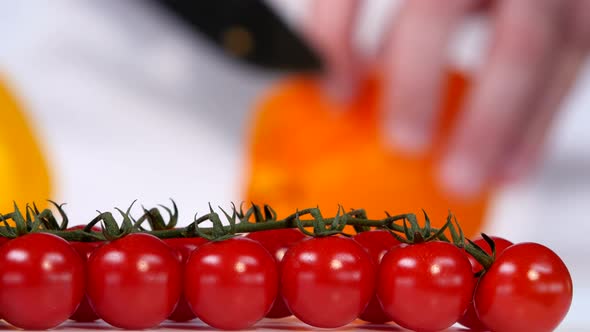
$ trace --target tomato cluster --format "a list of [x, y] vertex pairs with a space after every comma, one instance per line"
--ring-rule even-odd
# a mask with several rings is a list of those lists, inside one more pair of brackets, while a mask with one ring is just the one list
[[513, 244], [500, 238], [492, 238], [493, 243], [481, 239], [473, 242], [496, 258], [491, 265], [484, 268], [458, 245], [437, 240], [403, 244], [387, 230], [373, 230], [360, 233], [351, 238], [339, 235], [310, 237], [293, 228], [255, 232], [219, 241], [210, 241], [197, 237], [162, 239], [144, 232], [135, 232], [110, 241], [69, 242], [53, 234], [37, 232], [6, 240], [0, 247], [0, 317], [14, 326], [25, 329], [47, 329], [55, 327], [68, 319], [87, 322], [102, 319], [113, 326], [126, 329], [145, 329], [157, 326], [165, 320], [188, 321], [196, 317], [213, 327], [221, 329], [247, 329], [264, 317], [277, 318], [293, 315], [309, 325], [320, 328], [339, 328], [359, 318], [372, 323], [393, 322], [407, 329], [418, 331], [441, 331], [458, 322], [476, 330], [501, 332], [524, 331], [553, 331], [568, 312], [572, 297], [572, 282], [567, 268], [558, 256], [548, 248], [534, 243]]

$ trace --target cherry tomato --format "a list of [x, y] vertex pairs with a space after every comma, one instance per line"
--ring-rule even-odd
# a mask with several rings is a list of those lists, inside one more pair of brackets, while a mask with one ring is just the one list
[[214, 328], [223, 329], [245, 329], [253, 325], [265, 316], [270, 309], [278, 291], [278, 274], [276, 262], [267, 250], [255, 241], [245, 238], [234, 238], [227, 240], [207, 243], [199, 247], [189, 258], [185, 267], [185, 296], [193, 312], [203, 321]]
[[[191, 253], [201, 245], [207, 242], [206, 238], [194, 237], [192, 238], [178, 238], [164, 239], [164, 242], [168, 245], [175, 251], [183, 269], [186, 262]], [[185, 322], [197, 318], [190, 308], [186, 300], [183, 292], [175, 309], [168, 319], [179, 322]]]
[[343, 326], [358, 318], [366, 307], [374, 292], [375, 280], [375, 268], [368, 253], [362, 248], [360, 244], [348, 238], [336, 236], [329, 236], [304, 240], [290, 248], [286, 253], [281, 264], [281, 285], [284, 300], [291, 312], [300, 320], [315, 327], [326, 328], [335, 328]]
[[144, 329], [156, 326], [170, 315], [178, 302], [181, 292], [181, 265], [174, 251], [161, 240], [149, 234], [134, 233], [108, 243], [95, 250], [88, 259], [87, 268], [87, 294], [91, 304], [97, 314], [108, 323], [116, 327], [128, 329]]
[[[279, 229], [277, 230], [273, 230], [248, 233], [245, 237], [256, 241], [263, 245], [275, 259], [278, 265], [281, 262], [287, 249], [304, 239], [306, 237], [302, 232], [297, 229]], [[271, 309], [265, 317], [272, 318], [283, 318], [291, 315], [291, 314], [282, 297], [279, 286], [279, 292]]]
[[[94, 311], [89, 303], [87, 295], [84, 295], [83, 299], [81, 300], [80, 304], [70, 319], [80, 322], [91, 322], [99, 319], [98, 315]], [[93, 251], [105, 243], [101, 242], [85, 242], [71, 241], [70, 244], [76, 251], [80, 256], [86, 265], [88, 258]]]
[[[91, 322], [100, 319], [99, 318], [91, 307], [85, 294], [80, 304], [74, 313], [70, 318], [75, 321], [82, 322]], [[88, 258], [93, 251], [105, 242], [90, 242], [70, 241], [70, 245], [76, 250], [86, 264]], [[81, 230], [85, 228], [85, 225], [75, 225], [67, 229], [70, 230]], [[97, 232], [101, 231], [101, 227], [94, 226], [91, 231]]]
[[[367, 250], [375, 266], [378, 267], [383, 256], [393, 247], [401, 243], [387, 231], [383, 230], [376, 230], [374, 231], [362, 232], [354, 236], [353, 239], [358, 242], [361, 246]], [[375, 294], [359, 318], [365, 321], [373, 323], [383, 323], [391, 321], [391, 317], [384, 312]]]
[[567, 313], [571, 305], [573, 289], [570, 273], [561, 259], [552, 251], [546, 247], [535, 243], [520, 243], [507, 248], [497, 259], [481, 279], [476, 289], [474, 298], [475, 306], [479, 319], [491, 330], [495, 332], [502, 332], [525, 331], [546, 332], [553, 331], [559, 325]]
[[33, 233], [11, 240], [0, 247], [0, 316], [9, 323], [17, 327], [24, 329], [36, 330], [49, 329], [57, 326], [69, 318], [76, 309], [84, 294], [84, 265], [82, 260], [73, 248], [63, 239], [54, 235], [45, 233]]
[[452, 326], [464, 313], [472, 297], [475, 284], [471, 265], [463, 252], [452, 244], [444, 242], [435, 241], [411, 245], [401, 244], [393, 248], [383, 257], [378, 275], [378, 284], [377, 295], [382, 305], [383, 310], [392, 317], [394, 322], [405, 328], [417, 331], [440, 331]]
[[[483, 331], [487, 330], [483, 323], [479, 320], [472, 300], [469, 305], [467, 310], [464, 315], [459, 321], [460, 324], [473, 330], [479, 331]], [[510, 247], [513, 243], [500, 237], [490, 236], [490, 238], [494, 241], [496, 249], [496, 256], [502, 253], [506, 248]], [[466, 254], [472, 266], [474, 274], [480, 272], [483, 268], [480, 263], [475, 260], [472, 255]], [[476, 244], [486, 251], [488, 254], [492, 254], [492, 250], [486, 241], [482, 238], [479, 238], [473, 241]]]

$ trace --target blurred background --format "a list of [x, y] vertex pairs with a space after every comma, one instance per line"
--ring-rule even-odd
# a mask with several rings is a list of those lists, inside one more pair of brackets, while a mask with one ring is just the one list
[[[271, 44], [259, 44], [258, 37], [241, 26], [225, 25], [215, 27], [216, 17], [210, 17], [205, 28], [222, 31], [216, 47], [201, 31], [196, 33], [189, 19], [153, 1], [131, 1], [23, 0], [16, 2], [0, 1], [0, 74], [3, 90], [0, 94], [0, 122], [4, 131], [0, 139], [0, 176], [2, 212], [11, 208], [12, 200], [51, 199], [68, 203], [66, 210], [74, 224], [87, 223], [97, 212], [126, 206], [136, 199], [148, 206], [174, 198], [180, 208], [182, 224], [190, 222], [195, 211], [206, 211], [208, 202], [228, 207], [230, 202], [251, 201], [272, 203], [282, 214], [317, 203], [334, 213], [337, 202], [349, 207], [367, 207], [369, 212], [380, 214], [385, 208], [395, 213], [422, 207], [438, 216], [451, 207], [470, 231], [483, 230], [517, 241], [533, 241], [545, 244], [562, 256], [574, 276], [574, 304], [564, 326], [589, 328], [590, 320], [585, 313], [590, 307], [590, 269], [586, 265], [590, 250], [584, 241], [590, 231], [586, 209], [590, 194], [590, 66], [586, 66], [580, 80], [568, 98], [551, 133], [547, 150], [536, 172], [518, 184], [495, 189], [470, 202], [451, 202], [433, 188], [428, 172], [431, 160], [407, 161], [398, 156], [384, 156], [374, 137], [375, 127], [371, 116], [358, 117], [353, 108], [373, 109], [379, 90], [368, 82], [366, 97], [343, 111], [354, 116], [334, 118], [323, 113], [331, 106], [315, 93], [313, 82], [295, 79], [292, 68], [312, 71], [318, 65], [311, 50], [289, 49], [283, 52], [299, 55], [280, 64]], [[453, 68], [467, 73], [478, 64], [488, 39], [485, 18], [475, 17], [465, 22], [450, 50]], [[367, 1], [356, 36], [357, 47], [368, 52], [374, 49], [387, 15], [398, 1]], [[309, 1], [267, 1], [286, 26], [285, 33], [299, 31]], [[287, 46], [299, 42], [294, 35], [287, 37]], [[358, 134], [342, 135], [343, 126]], [[426, 183], [420, 191], [414, 187]]]

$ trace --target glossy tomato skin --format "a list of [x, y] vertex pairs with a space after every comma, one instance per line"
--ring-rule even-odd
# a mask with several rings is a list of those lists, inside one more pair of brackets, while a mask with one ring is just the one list
[[116, 327], [128, 329], [145, 329], [156, 326], [170, 315], [178, 302], [181, 292], [181, 265], [174, 251], [161, 240], [149, 234], [133, 233], [108, 243], [94, 251], [88, 259], [87, 268], [87, 294], [91, 304], [97, 314], [108, 323]]
[[343, 326], [358, 318], [369, 302], [373, 294], [375, 285], [375, 268], [368, 253], [362, 248], [360, 244], [351, 239], [338, 236], [305, 239], [289, 249], [284, 256], [281, 266], [281, 285], [284, 300], [292, 313], [300, 320], [314, 327], [327, 328], [335, 328]]
[[[460, 324], [473, 330], [478, 331], [484, 331], [488, 329], [485, 326], [479, 319], [475, 310], [474, 304], [472, 300], [469, 305], [467, 310], [464, 315], [459, 321]], [[496, 250], [496, 256], [498, 256], [507, 248], [514, 244], [513, 243], [503, 238], [494, 236], [489, 237], [494, 241]], [[488, 244], [483, 238], [479, 238], [472, 241], [486, 251], [490, 256], [492, 253], [491, 247]], [[471, 255], [467, 254], [468, 259], [472, 265], [474, 275], [482, 270], [483, 268], [480, 263], [475, 260]]]
[[207, 243], [198, 248], [189, 258], [185, 267], [185, 295], [191, 309], [202, 321], [215, 328], [233, 330], [249, 328], [265, 316], [270, 309], [276, 297], [278, 289], [278, 273], [276, 264], [274, 259], [264, 247], [255, 241], [245, 238], [233, 238], [227, 240]]
[[[82, 230], [86, 228], [86, 225], [77, 225], [73, 226], [66, 229], [70, 231], [78, 230]], [[94, 232], [100, 232], [102, 231], [101, 227], [97, 226], [94, 226], [90, 229]]]
[[476, 310], [479, 318], [491, 331], [498, 332], [528, 331], [547, 332], [555, 330], [567, 313], [571, 305], [573, 290], [571, 277], [567, 268], [561, 259], [552, 251], [546, 247], [535, 243], [519, 243], [508, 248], [498, 257], [491, 267], [481, 279], [476, 289], [474, 300]]
[[[274, 230], [255, 232], [246, 234], [245, 237], [259, 242], [275, 258], [278, 267], [286, 252], [289, 248], [303, 240], [306, 236], [302, 232], [297, 229], [277, 229], [279, 230]], [[271, 309], [267, 314], [266, 317], [271, 318], [282, 318], [292, 315], [284, 301], [279, 287], [279, 291]]]
[[73, 248], [63, 239], [51, 234], [43, 233], [33, 233], [11, 240], [0, 247], [0, 316], [10, 324], [23, 329], [38, 330], [49, 329], [57, 326], [69, 318], [76, 309], [84, 294], [84, 265], [82, 260]]
[[[94, 311], [89, 302], [87, 295], [84, 295], [78, 307], [74, 313], [70, 318], [75, 321], [82, 322], [91, 322], [99, 319], [98, 315]], [[88, 258], [94, 250], [95, 250], [105, 243], [100, 241], [94, 242], [85, 242], [71, 241], [70, 244], [75, 251], [79, 254], [83, 261], [86, 266]]]
[[[388, 231], [382, 230], [375, 230], [373, 231], [361, 232], [353, 237], [354, 240], [360, 244], [369, 254], [375, 266], [378, 267], [383, 256], [392, 248], [400, 244]], [[391, 317], [384, 312], [375, 294], [359, 318], [365, 321], [373, 323], [385, 323], [391, 321]]]
[[[206, 239], [198, 237], [193, 237], [191, 238], [176, 238], [164, 239], [164, 242], [172, 248], [177, 255], [177, 257], [183, 268], [191, 253], [201, 245], [207, 242]], [[197, 317], [190, 308], [186, 300], [183, 292], [173, 313], [168, 318], [168, 319], [179, 322], [189, 321]]]
[[449, 243], [435, 241], [411, 245], [401, 244], [391, 249], [382, 259], [378, 276], [378, 286], [377, 295], [382, 305], [383, 310], [392, 317], [393, 321], [405, 328], [416, 331], [440, 331], [452, 326], [464, 313], [472, 297], [475, 284], [471, 265], [463, 252], [455, 246]]

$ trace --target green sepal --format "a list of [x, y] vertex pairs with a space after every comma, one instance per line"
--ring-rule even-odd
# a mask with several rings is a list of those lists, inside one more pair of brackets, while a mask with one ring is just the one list
[[195, 214], [192, 223], [188, 225], [185, 229], [186, 229], [185, 234], [186, 232], [187, 237], [192, 237], [196, 236], [204, 238], [210, 241], [214, 239], [214, 235], [208, 234], [202, 231], [198, 225], [203, 222], [209, 220], [210, 220], [210, 214], [205, 215], [198, 218], [197, 219], [197, 214]]
[[[466, 239], [467, 243], [470, 245], [466, 250], [471, 256], [483, 266], [484, 270], [488, 269], [494, 261], [494, 256], [489, 254], [482, 248], [470, 239]], [[482, 237], [488, 244], [490, 244], [486, 238], [490, 240], [488, 236], [482, 233]], [[492, 253], [495, 249], [495, 244], [494, 243], [492, 249]], [[469, 248], [470, 249], [474, 252], [470, 252]]]
[[422, 234], [424, 239], [426, 239], [430, 238], [432, 232], [431, 223], [431, 222], [425, 210], [423, 208], [422, 210], [425, 221], [424, 223], [423, 234]]
[[416, 241], [416, 235], [421, 236], [421, 232], [419, 224], [415, 214], [412, 213], [407, 215], [407, 220], [410, 224], [410, 230], [412, 234], [412, 241]]
[[27, 213], [30, 209], [31, 212], [33, 212], [32, 215], [31, 227], [29, 231], [30, 232], [37, 232], [41, 229], [42, 223], [39, 218], [37, 214], [36, 215], [33, 209], [33, 208], [28, 205], [27, 206]]
[[121, 222], [119, 238], [127, 235], [132, 233], [135, 229], [134, 225], [137, 223], [133, 220], [130, 214], [130, 212], [132, 208], [136, 201], [135, 199], [124, 213], [120, 208], [115, 208], [120, 214], [123, 218], [123, 221]]
[[168, 213], [169, 217], [168, 223], [165, 224], [165, 229], [172, 229], [176, 227], [178, 222], [179, 214], [178, 208], [175, 202], [171, 197], [170, 200], [172, 203], [172, 210], [164, 205], [160, 204], [158, 205], [161, 207]]
[[253, 216], [254, 214], [255, 223], [260, 223], [265, 221], [265, 219], [259, 206], [253, 203], [252, 202]]
[[431, 241], [435, 239], [438, 239], [446, 230], [448, 228], [452, 226], [452, 223], [449, 221], [443, 225], [440, 229], [430, 236], [424, 240], [426, 242]]
[[[102, 213], [100, 212], [99, 216], [94, 219], [101, 222], [101, 226], [103, 230], [103, 234], [106, 240], [111, 241], [115, 240], [120, 238], [121, 231], [116, 221], [111, 212], [106, 212]], [[93, 222], [86, 226], [85, 231]]]
[[[352, 210], [345, 214], [350, 218], [354, 218], [367, 219], [367, 215], [365, 210], [363, 209], [350, 209]], [[364, 232], [372, 230], [370, 229], [372, 228], [368, 226], [358, 225], [353, 225], [353, 229], [354, 229], [356, 233], [360, 233]]]
[[[59, 204], [55, 202], [52, 200], [48, 200], [58, 211], [62, 219], [61, 223], [59, 225], [59, 229], [62, 230], [66, 230], [68, 227], [69, 219], [67, 215], [63, 209], [63, 206], [67, 204], [65, 203]], [[37, 214], [39, 214], [38, 210], [35, 204], [34, 203], [34, 207]], [[52, 213], [51, 216], [56, 223], [57, 225], [57, 222], [54, 217]]]
[[0, 235], [7, 238], [15, 238], [16, 234], [13, 228], [8, 224], [4, 215], [0, 213], [0, 222], [4, 225], [0, 226]]
[[481, 233], [482, 238], [483, 238], [490, 247], [492, 254], [491, 256], [493, 261], [494, 260], [496, 259], [496, 245], [494, 241], [488, 235], [484, 233]]
[[239, 209], [236, 208], [234, 203], [232, 201], [232, 204], [234, 208], [235, 211], [236, 209], [236, 214], [238, 218], [239, 218], [241, 222], [248, 221], [244, 219], [245, 215], [243, 211], [243, 208], [244, 202], [242, 201], [239, 206]]
[[228, 221], [230, 228], [229, 233], [231, 234], [235, 234], [236, 232], [236, 224], [237, 214], [234, 206], [232, 211], [232, 215], [230, 216], [222, 207], [218, 206], [218, 207], [223, 213]]
[[277, 214], [275, 210], [270, 206], [267, 204], [265, 204], [264, 207], [264, 213], [265, 221], [276, 221], [277, 219]]
[[395, 239], [401, 243], [407, 244], [411, 244], [407, 239], [401, 236], [394, 231], [390, 230], [387, 231], [395, 238]]
[[[155, 231], [158, 230], [162, 230], [166, 229], [166, 226], [163, 218], [160, 212], [157, 208], [152, 208], [148, 210], [144, 210], [144, 214], [145, 214], [147, 218], [146, 219], [150, 227], [150, 229]], [[138, 226], [141, 226], [141, 218], [137, 220], [139, 222]]]
[[[213, 236], [212, 240], [218, 240], [223, 238], [229, 235], [233, 235], [230, 230], [229, 232], [225, 230], [225, 229], [218, 214], [215, 212], [213, 210], [210, 203], [209, 202], [209, 207], [210, 211], [209, 215], [209, 219], [212, 223], [213, 228], [212, 231], [212, 236]], [[235, 222], [232, 228], [236, 229], [235, 228]]]
[[300, 231], [304, 234], [308, 236], [314, 237], [316, 235], [313, 233], [308, 231], [304, 226], [299, 216], [299, 211], [297, 210], [294, 215], [294, 219], [297, 226]]
[[14, 211], [12, 217], [12, 219], [15, 223], [16, 234], [17, 236], [21, 236], [27, 234], [27, 225], [25, 220], [16, 203], [15, 201], [14, 204]]

